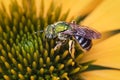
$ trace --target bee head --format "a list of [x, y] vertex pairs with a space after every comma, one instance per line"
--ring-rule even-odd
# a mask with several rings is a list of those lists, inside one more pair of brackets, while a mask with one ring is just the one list
[[48, 25], [45, 31], [45, 34], [46, 38], [53, 39], [57, 37], [57, 34], [55, 32], [54, 25]]
[[71, 28], [68, 24], [68, 23], [61, 21], [55, 23], [54, 24], [48, 25], [45, 31], [45, 34], [46, 38], [53, 39], [57, 37], [58, 35], [58, 33], [64, 32], [66, 30]]

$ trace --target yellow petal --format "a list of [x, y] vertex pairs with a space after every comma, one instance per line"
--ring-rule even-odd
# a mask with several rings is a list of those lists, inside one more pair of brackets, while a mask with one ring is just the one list
[[59, 5], [61, 1], [62, 5], [63, 9], [62, 7], [63, 11], [64, 12], [65, 12], [69, 9], [70, 9], [70, 13], [69, 16], [72, 17], [74, 16], [74, 18], [77, 14], [77, 16], [80, 15], [84, 15], [92, 11], [99, 3], [103, 1], [104, 0], [56, 0]]
[[102, 37], [99, 39], [93, 41], [94, 43], [94, 45], [98, 43], [111, 37], [119, 33], [120, 33], [120, 29], [115, 30], [103, 32], [101, 33]]
[[93, 27], [98, 30], [103, 32], [104, 31], [112, 30], [116, 29], [120, 29], [120, 23], [119, 25], [120, 21], [120, 9], [119, 11], [120, 5], [120, 0], [113, 0], [115, 1], [111, 0], [104, 0], [90, 15], [84, 20], [82, 24], [85, 25]]
[[120, 71], [114, 70], [97, 70], [95, 71], [91, 71], [85, 72], [81, 74], [84, 79], [87, 80], [120, 80]]
[[[62, 14], [66, 12], [68, 10], [70, 10], [69, 17], [69, 18], [79, 16], [77, 15], [81, 16], [79, 15], [84, 15], [90, 12], [95, 8], [97, 7], [95, 6], [99, 6], [97, 5], [101, 3], [100, 2], [104, 1], [102, 0], [54, 0], [55, 6], [63, 5], [62, 6]], [[44, 0], [45, 6], [45, 13], [46, 13], [50, 5], [51, 1], [54, 1], [52, 0]], [[40, 0], [36, 0], [37, 8], [38, 12], [39, 10]]]
[[79, 61], [81, 62], [80, 63], [86, 62], [92, 60], [97, 60], [92, 64], [98, 65], [110, 67], [116, 68], [120, 69], [120, 63], [119, 65], [120, 61], [120, 34], [116, 34], [118, 35], [112, 36], [112, 37], [105, 40], [95, 45], [93, 45], [93, 47], [89, 52], [85, 53], [82, 59], [80, 61], [79, 58], [76, 60]]
[[5, 6], [7, 9], [8, 11], [8, 7], [10, 3], [10, 0], [3, 0], [5, 1], [1, 0], [0, 1], [0, 9], [1, 7], [1, 3], [5, 4]]
[[[48, 9], [49, 9], [50, 5], [53, 0], [43, 0], [44, 6], [44, 12], [41, 12], [46, 14]], [[36, 7], [38, 12], [40, 12], [40, 8], [42, 0], [35, 0], [36, 2]]]

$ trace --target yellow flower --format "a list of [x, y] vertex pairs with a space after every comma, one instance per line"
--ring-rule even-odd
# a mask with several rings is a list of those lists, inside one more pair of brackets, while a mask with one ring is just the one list
[[[97, 60], [91, 64], [98, 65], [114, 68], [119, 69], [120, 69], [120, 63], [119, 65], [120, 60], [120, 56], [119, 58], [120, 52], [120, 41], [119, 43], [120, 38], [120, 34], [114, 35], [110, 33], [108, 33], [110, 37], [110, 38], [105, 36], [109, 36], [104, 33], [105, 32], [110, 31], [118, 29], [118, 34], [120, 31], [120, 23], [119, 25], [120, 17], [120, 11], [118, 9], [120, 5], [120, 1], [118, 0], [114, 1], [114, 2], [111, 0], [103, 0], [95, 9], [83, 22], [82, 24], [85, 25], [87, 25], [95, 28], [101, 32], [102, 33], [102, 38], [99, 43], [94, 44], [92, 49], [84, 55], [84, 56], [80, 61], [80, 63], [86, 62], [90, 60]], [[98, 70], [85, 72], [82, 74], [86, 80], [120, 80], [119, 74], [120, 76], [120, 71], [118, 70], [109, 70], [105, 69], [107, 70]], [[106, 39], [103, 39], [104, 38]]]
[[[2, 37], [0, 37], [0, 64], [0, 77], [1, 77], [7, 80], [8, 79], [30, 79], [32, 80], [39, 79], [42, 80], [43, 79], [40, 75], [38, 79], [37, 77], [38, 74], [43, 75], [44, 73], [44, 68], [48, 67], [49, 65], [49, 69], [50, 77], [49, 75], [45, 76], [45, 79], [50, 79], [51, 76], [53, 80], [64, 79], [69, 80], [69, 73], [68, 73], [63, 70], [63, 66], [67, 66], [63, 64], [61, 65], [57, 68], [64, 71], [59, 74], [63, 74], [59, 77], [55, 77], [59, 75], [53, 73], [56, 68], [56, 66], [51, 66], [51, 55], [54, 55], [54, 50], [50, 48], [54, 46], [54, 42], [50, 42], [45, 41], [44, 35], [44, 34], [39, 37], [35, 35], [31, 36], [30, 33], [34, 32], [34, 31], [43, 29], [47, 26], [47, 25], [60, 20], [70, 21], [74, 19], [79, 22], [80, 18], [82, 20], [80, 24], [83, 25], [87, 26], [92, 27], [102, 33], [102, 37], [100, 40], [96, 40], [94, 41], [92, 49], [81, 56], [81, 55], [76, 58], [77, 63], [78, 63], [84, 67], [86, 68], [75, 77], [86, 79], [84, 80], [120, 80], [120, 63], [119, 65], [120, 59], [120, 40], [120, 34], [118, 34], [120, 31], [120, 27], [119, 29], [120, 23], [119, 24], [120, 18], [120, 9], [119, 11], [120, 4], [120, 0], [115, 0], [113, 3], [113, 0], [43, 0], [44, 5], [41, 4], [39, 0], [36, 0], [36, 5], [29, 3], [32, 5], [25, 5], [32, 1], [33, 0], [28, 0], [28, 2], [23, 0], [19, 0], [16, 0], [20, 6], [13, 4], [15, 5], [9, 8], [9, 6], [10, 2], [7, 1], [9, 0], [5, 0], [3, 1], [6, 6], [8, 15], [4, 15], [3, 17], [4, 19], [0, 19], [0, 36], [2, 35]], [[79, 66], [74, 66], [73, 71], [71, 71], [71, 74], [77, 73], [79, 70]], [[42, 68], [39, 69], [39, 72], [37, 72], [38, 66], [41, 67], [41, 66], [36, 64], [42, 64], [44, 60], [41, 60], [45, 58], [46, 64], [43, 64]], [[59, 55], [55, 55], [55, 63], [59, 62], [59, 57], [61, 57], [61, 55], [57, 54]], [[74, 61], [70, 63], [71, 59], [71, 58], [68, 60], [66, 60], [67, 64], [68, 67], [69, 64], [75, 65]], [[11, 23], [11, 19], [6, 20], [10, 14], [12, 14], [12, 21]], [[84, 66], [81, 64], [87, 63], [85, 62], [90, 62], [86, 65]], [[9, 14], [9, 10], [9, 9], [16, 12], [12, 12]], [[61, 52], [66, 54], [68, 53], [67, 51], [63, 51]], [[44, 53], [42, 56], [43, 58], [38, 54], [40, 53]], [[52, 1], [56, 4], [55, 5], [51, 5]], [[56, 14], [59, 16], [57, 20], [56, 18]], [[7, 57], [12, 62], [7, 61]], [[40, 47], [38, 47], [37, 41], [40, 45]], [[5, 7], [1, 5], [0, 7], [4, 8]], [[14, 25], [11, 29], [11, 24]], [[22, 1], [25, 3], [21, 5]], [[52, 8], [53, 7], [55, 7], [55, 11]], [[29, 9], [33, 10], [31, 13]], [[1, 24], [2, 20], [5, 22]], [[16, 40], [14, 37], [14, 34], [16, 36]], [[10, 46], [12, 45], [13, 42], [13, 45], [11, 49]], [[40, 52], [37, 50], [35, 50], [39, 48]], [[49, 53], [50, 51], [50, 59], [49, 56], [48, 51]], [[3, 9], [4, 10], [0, 10], [1, 11], [7, 11]], [[25, 10], [29, 11], [29, 12], [25, 12]], [[60, 9], [61, 11], [60, 15], [59, 14]], [[8, 31], [9, 35], [6, 35]], [[30, 55], [32, 55], [33, 59], [32, 59]], [[4, 64], [5, 68], [2, 68]], [[22, 69], [24, 65], [25, 69]], [[73, 75], [71, 79], [74, 79]], [[5, 13], [0, 13], [1, 14], [3, 15]], [[16, 55], [18, 58], [15, 59]], [[37, 16], [39, 18], [36, 18], [36, 14]], [[10, 32], [9, 33], [10, 30], [14, 30]], [[56, 10], [58, 13], [55, 13]], [[35, 12], [37, 9], [37, 13]], [[0, 18], [2, 18], [2, 16], [0, 16]], [[19, 20], [21, 20], [20, 24]], [[45, 27], [41, 27], [41, 26], [45, 26]], [[20, 31], [18, 30], [16, 29], [20, 29]], [[8, 38], [6, 37], [10, 37], [10, 39]], [[41, 42], [45, 42], [45, 46], [44, 43]], [[6, 70], [4, 69], [8, 69], [8, 71]], [[38, 7], [35, 9], [33, 8]], [[22, 9], [24, 9], [24, 10], [23, 12]], [[15, 40], [15, 43], [14, 42], [13, 40]], [[16, 52], [14, 50], [15, 48]], [[51, 6], [50, 8], [48, 7]], [[68, 14], [69, 11], [69, 16]], [[39, 56], [40, 58], [37, 57]], [[93, 67], [88, 67], [91, 66]], [[8, 73], [5, 72], [7, 71]]]

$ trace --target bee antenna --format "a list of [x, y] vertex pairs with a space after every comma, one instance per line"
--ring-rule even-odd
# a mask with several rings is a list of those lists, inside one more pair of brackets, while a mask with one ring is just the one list
[[45, 31], [43, 30], [38, 31], [34, 32], [34, 34], [41, 33]]

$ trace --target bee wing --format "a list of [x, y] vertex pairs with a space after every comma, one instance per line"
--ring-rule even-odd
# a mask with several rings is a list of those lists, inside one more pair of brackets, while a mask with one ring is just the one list
[[85, 26], [83, 27], [84, 26], [80, 26], [76, 27], [72, 27], [74, 28], [71, 30], [67, 30], [61, 33], [72, 36], [81, 36], [88, 39], [97, 39], [101, 38], [101, 34], [93, 29], [90, 28]]
[[101, 38], [101, 33], [100, 33], [95, 30], [85, 26], [77, 26], [79, 27], [75, 27], [73, 28], [75, 33], [74, 34], [74, 35], [79, 36], [81, 36], [88, 39], [97, 39]]

